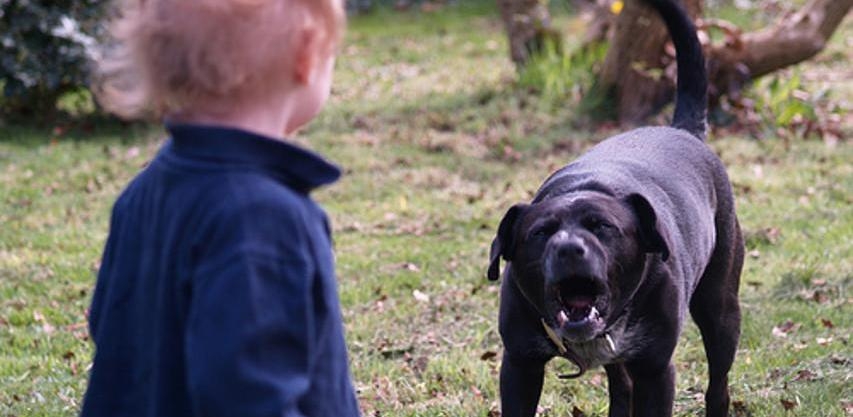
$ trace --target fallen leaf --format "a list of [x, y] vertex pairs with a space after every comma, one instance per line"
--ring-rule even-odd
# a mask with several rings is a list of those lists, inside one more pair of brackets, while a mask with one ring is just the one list
[[410, 367], [416, 375], [420, 377], [427, 368], [428, 364], [429, 364], [429, 360], [427, 356], [420, 356], [416, 358], [410, 358], [407, 362]]
[[748, 409], [746, 405], [743, 401], [732, 401], [731, 405], [733, 410], [736, 417], [743, 416], [748, 416], [750, 415]]
[[402, 269], [403, 269], [414, 272], [418, 272], [421, 270], [420, 269], [416, 264], [407, 262], [402, 265]]
[[830, 337], [826, 338], [818, 337], [816, 340], [817, 344], [821, 346], [826, 346], [832, 342], [834, 338]]
[[792, 401], [784, 399], [780, 399], [780, 401], [783, 407], [786, 411], [790, 411], [798, 405], [798, 401]]
[[600, 387], [604, 385], [604, 377], [600, 374], [596, 374], [592, 375], [588, 380], [589, 384], [593, 386]]
[[413, 292], [413, 296], [416, 300], [420, 302], [427, 303], [430, 301], [430, 297], [426, 294], [418, 290], [414, 290]]
[[817, 378], [817, 374], [809, 370], [800, 370], [797, 374], [793, 379], [795, 381], [813, 381]]
[[773, 326], [772, 332], [773, 336], [781, 338], [785, 337], [789, 334], [795, 331], [799, 328], [799, 324], [795, 323], [791, 320], [787, 320], [787, 321], [777, 326]]
[[47, 334], [51, 334], [55, 331], [55, 327], [48, 322], [45, 318], [38, 310], [33, 312], [33, 316], [34, 320], [42, 325], [42, 331]]
[[586, 414], [581, 410], [578, 407], [574, 406], [572, 410], [572, 417], [586, 417]]
[[834, 328], [834, 325], [832, 321], [827, 319], [821, 319], [821, 322], [824, 327], [827, 328], [831, 329]]
[[849, 363], [849, 359], [845, 357], [837, 356], [834, 355], [830, 357], [830, 362], [834, 365], [846, 365]]
[[480, 359], [485, 361], [490, 360], [496, 357], [497, 355], [497, 353], [493, 351], [487, 351], [480, 356]]
[[135, 158], [140, 155], [140, 150], [138, 146], [133, 146], [127, 150], [125, 155], [125, 159], [130, 159]]

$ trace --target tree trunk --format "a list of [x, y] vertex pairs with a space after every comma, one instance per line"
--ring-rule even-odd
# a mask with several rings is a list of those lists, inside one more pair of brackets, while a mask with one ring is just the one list
[[[671, 100], [674, 93], [674, 84], [664, 71], [673, 58], [664, 53], [668, 36], [665, 26], [654, 10], [636, 1], [626, 1], [624, 8], [616, 20], [614, 33], [599, 77], [600, 85], [606, 93], [613, 98], [617, 120], [623, 124], [637, 124], [657, 111]], [[689, 14], [695, 18], [701, 11], [701, 0], [683, 0]]]
[[510, 51], [510, 57], [517, 67], [522, 67], [528, 60], [530, 54], [542, 40], [543, 33], [550, 30], [550, 17], [546, 1], [540, 0], [496, 0], [508, 35]]
[[[593, 5], [591, 28], [587, 35], [586, 44], [596, 43], [609, 34], [610, 46], [599, 75], [598, 89], [609, 97], [615, 117], [621, 124], [635, 124], [641, 122], [667, 104], [673, 97], [675, 72], [673, 51], [667, 48], [668, 36], [664, 25], [652, 9], [634, 0], [624, 1], [624, 8], [615, 19], [606, 6], [611, 3], [601, 0], [576, 0], [584, 4]], [[709, 44], [707, 35], [699, 34], [705, 45], [708, 66], [710, 106], [714, 106], [724, 94], [737, 101], [740, 92], [751, 80], [811, 58], [824, 48], [829, 39], [853, 6], [853, 0], [810, 0], [800, 11], [786, 15], [771, 27], [759, 31], [743, 34], [738, 27], [726, 22], [713, 20], [699, 21], [700, 30], [714, 27], [722, 29], [726, 35], [726, 41], [721, 45]], [[539, 47], [545, 38], [560, 40], [558, 35], [551, 27], [546, 0], [497, 0], [508, 35], [512, 60], [519, 68], [526, 64], [532, 51]], [[702, 0], [680, 0], [692, 18], [696, 19], [702, 14]]]
[[773, 26], [759, 31], [743, 34], [734, 26], [725, 22], [710, 21], [709, 25], [723, 29], [726, 34], [726, 42], [722, 45], [711, 45], [707, 51], [712, 101], [724, 94], [737, 98], [741, 90], [749, 81], [783, 68], [806, 60], [814, 56], [823, 49], [831, 36], [841, 23], [853, 5], [853, 0], [812, 0], [799, 11], [787, 15]]

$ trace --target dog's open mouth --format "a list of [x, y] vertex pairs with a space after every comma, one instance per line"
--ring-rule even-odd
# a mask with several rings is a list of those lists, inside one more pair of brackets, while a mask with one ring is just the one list
[[557, 322], [560, 327], [569, 324], [581, 323], [587, 320], [595, 319], [599, 317], [599, 313], [597, 309], [593, 304], [594, 300], [590, 297], [580, 296], [582, 297], [573, 297], [568, 300], [561, 300], [562, 307], [557, 315]]
[[602, 293], [601, 289], [595, 285], [593, 281], [588, 279], [574, 279], [558, 285], [553, 288], [556, 297], [557, 305], [557, 310], [555, 320], [559, 328], [570, 328], [582, 326], [600, 320], [600, 312], [596, 306], [599, 297]]

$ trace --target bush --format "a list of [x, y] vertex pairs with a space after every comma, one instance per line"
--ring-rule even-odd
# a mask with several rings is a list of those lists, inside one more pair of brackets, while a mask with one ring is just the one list
[[602, 44], [592, 45], [569, 52], [562, 52], [559, 46], [551, 42], [546, 42], [542, 50], [532, 55], [530, 60], [520, 73], [518, 81], [519, 86], [528, 90], [540, 96], [545, 107], [564, 108], [568, 102], [581, 104], [585, 106], [598, 107], [601, 98], [599, 92], [595, 90], [595, 77], [596, 69], [603, 61], [608, 45]]
[[89, 63], [96, 55], [96, 40], [103, 30], [101, 24], [104, 13], [103, 1], [91, 0], [0, 0], [0, 85], [3, 89], [3, 98], [0, 104], [3, 113], [27, 116], [42, 116], [55, 113], [57, 99], [65, 93], [87, 86]]

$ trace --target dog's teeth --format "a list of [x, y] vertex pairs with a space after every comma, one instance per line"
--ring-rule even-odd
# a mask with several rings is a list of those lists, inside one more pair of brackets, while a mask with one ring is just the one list
[[589, 315], [589, 317], [593, 319], [597, 319], [599, 317], [599, 313], [595, 306], [592, 306]]
[[561, 326], [570, 320], [568, 316], [564, 310], [560, 310], [557, 317], [559, 325]]

